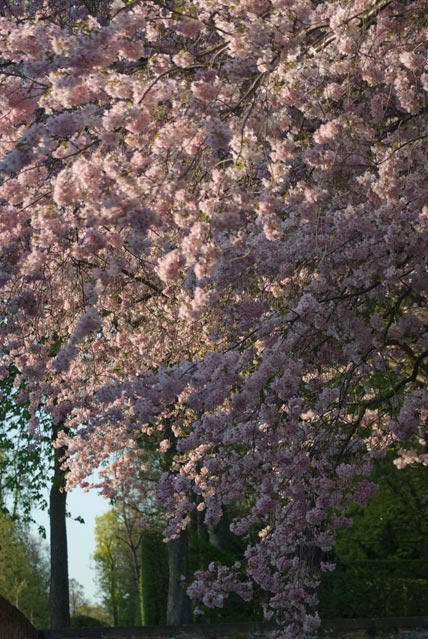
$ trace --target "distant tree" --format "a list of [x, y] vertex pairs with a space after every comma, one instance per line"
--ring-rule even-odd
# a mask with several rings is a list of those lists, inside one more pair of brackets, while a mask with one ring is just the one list
[[95, 535], [96, 539], [96, 549], [94, 556], [99, 585], [102, 593], [102, 602], [111, 615], [114, 625], [139, 625], [141, 621], [139, 585], [140, 565], [139, 554], [137, 550], [140, 544], [141, 531], [137, 532], [128, 528], [121, 517], [121, 512], [119, 508], [114, 508], [96, 519]]
[[[10, 512], [13, 518], [19, 518], [25, 522], [32, 521], [31, 509], [37, 506], [42, 509], [49, 508], [50, 536], [50, 606], [52, 627], [63, 627], [69, 625], [68, 560], [67, 556], [65, 472], [61, 465], [65, 451], [63, 447], [54, 448], [58, 432], [62, 427], [46, 409], [47, 399], [41, 395], [27, 395], [25, 382], [14, 364], [10, 364], [7, 368], [2, 367], [0, 414], [0, 507], [3, 512]], [[47, 504], [43, 494], [49, 488], [49, 504]], [[40, 532], [45, 535], [45, 530], [41, 527]]]
[[133, 612], [130, 611], [134, 620], [134, 625], [140, 625], [142, 620], [141, 615], [141, 564], [142, 560], [141, 549], [144, 530], [144, 522], [142, 518], [142, 514], [137, 507], [129, 503], [123, 502], [118, 502], [115, 508], [118, 514], [118, 523], [119, 525], [117, 533], [119, 542], [123, 545], [124, 550], [129, 559], [128, 569], [132, 576], [132, 586], [129, 593], [129, 602]]
[[8, 515], [0, 514], [0, 593], [14, 605], [21, 610], [36, 627], [47, 627], [49, 623], [48, 595], [49, 591], [49, 570], [46, 549], [40, 546], [40, 541], [33, 539], [26, 529], [21, 526]]
[[83, 586], [75, 579], [71, 578], [69, 581], [70, 605], [70, 614], [75, 615], [77, 610], [87, 605], [87, 601], [85, 597], [84, 590]]

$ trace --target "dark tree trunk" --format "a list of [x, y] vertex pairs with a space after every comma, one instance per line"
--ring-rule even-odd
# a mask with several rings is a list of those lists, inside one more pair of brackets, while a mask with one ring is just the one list
[[65, 473], [61, 468], [61, 459], [64, 455], [64, 449], [55, 449], [54, 458], [54, 477], [50, 493], [50, 505], [49, 509], [50, 523], [50, 603], [51, 629], [70, 627], [69, 594], [67, 538], [66, 523], [66, 506]]
[[191, 614], [190, 601], [186, 593], [186, 585], [188, 577], [188, 536], [187, 531], [182, 531], [178, 537], [168, 542], [167, 546], [168, 550], [168, 563], [169, 575], [168, 590], [167, 613], [167, 625], [182, 625], [190, 623], [191, 619]]

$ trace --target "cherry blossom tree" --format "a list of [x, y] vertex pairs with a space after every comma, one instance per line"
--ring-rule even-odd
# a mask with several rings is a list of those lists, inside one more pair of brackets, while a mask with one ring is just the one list
[[248, 508], [231, 523], [231, 533], [249, 539], [242, 562], [231, 566], [211, 565], [188, 586], [188, 595], [206, 607], [220, 606], [229, 592], [249, 599], [254, 583], [266, 593], [265, 614], [278, 620], [284, 638], [311, 633], [318, 625], [316, 588], [322, 571], [334, 568], [326, 559], [338, 529], [351, 524], [347, 513], [351, 503], [364, 504], [376, 488], [368, 479], [371, 460], [391, 445], [401, 450], [397, 463], [426, 462], [427, 378], [427, 263], [428, 223], [426, 158], [428, 149], [427, 0], [144, 0], [109, 3], [3, 3], [0, 120], [1, 305], [4, 364], [13, 360], [25, 381], [33, 417], [29, 428], [38, 439], [37, 407], [43, 399], [61, 433], [56, 444], [67, 452], [68, 486], [86, 485], [92, 469], [101, 468], [99, 487], [107, 497], [135, 489], [135, 463], [148, 467], [147, 452], [156, 448], [166, 461], [157, 493], [169, 515], [166, 537], [177, 542], [183, 536], [193, 510], [204, 512], [207, 525], [216, 525], [228, 505], [245, 502]]

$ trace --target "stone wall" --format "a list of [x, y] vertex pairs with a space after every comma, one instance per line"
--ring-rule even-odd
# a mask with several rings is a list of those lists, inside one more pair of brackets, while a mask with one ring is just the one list
[[128, 628], [81, 628], [61, 630], [52, 630], [44, 631], [43, 639], [171, 639], [263, 639], [267, 634], [269, 629], [275, 628], [263, 623], [226, 623], [224, 624], [195, 624], [177, 627], [173, 626], [151, 626]]
[[[227, 623], [225, 624], [195, 624], [181, 627], [161, 626], [151, 626], [131, 628], [82, 628], [44, 631], [41, 639], [265, 639], [275, 627], [273, 624], [259, 623]], [[323, 621], [319, 635], [321, 639], [371, 639], [375, 637], [392, 639], [428, 639], [428, 617], [418, 617], [416, 618], [359, 619], [327, 620]]]

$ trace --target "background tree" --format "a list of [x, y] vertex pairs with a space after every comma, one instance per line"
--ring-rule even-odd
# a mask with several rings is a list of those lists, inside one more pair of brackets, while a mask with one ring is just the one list
[[142, 520], [142, 514], [136, 507], [124, 502], [119, 502], [116, 506], [119, 525], [116, 532], [118, 536], [118, 540], [122, 545], [128, 558], [128, 572], [131, 567], [133, 583], [129, 593], [130, 607], [134, 609], [133, 618], [133, 625], [141, 625], [142, 620], [141, 615], [141, 568], [142, 556], [141, 549], [142, 543], [144, 522]]
[[47, 557], [47, 549], [41, 546], [39, 540], [34, 539], [25, 529], [7, 515], [0, 514], [0, 593], [24, 613], [35, 627], [47, 627], [49, 623], [49, 609], [48, 605], [49, 583], [49, 573]]
[[[45, 510], [48, 506], [42, 493], [50, 487], [49, 497], [51, 585], [51, 624], [56, 627], [69, 626], [68, 579], [65, 474], [61, 467], [61, 459], [65, 452], [52, 446], [58, 429], [52, 422], [51, 416], [44, 410], [45, 398], [39, 397], [39, 407], [33, 406], [35, 413], [32, 418], [29, 411], [29, 399], [25, 391], [25, 386], [15, 365], [11, 364], [3, 373], [1, 384], [2, 399], [0, 405], [0, 504], [3, 512], [10, 512], [14, 519], [18, 518], [25, 523], [33, 521], [31, 511], [35, 506]], [[41, 529], [40, 533], [45, 536], [45, 531]]]
[[[135, 546], [140, 547], [140, 539], [136, 540], [135, 530], [131, 532], [132, 538], [127, 537], [129, 531], [121, 518], [120, 508], [109, 511], [96, 519], [96, 526], [95, 530], [96, 546], [94, 557], [100, 588], [103, 595], [103, 604], [111, 616], [115, 626], [131, 626], [140, 625], [141, 621], [140, 606], [140, 589], [139, 585], [140, 573], [140, 549], [137, 557], [134, 552]], [[141, 538], [141, 530], [136, 534]], [[137, 570], [138, 580], [135, 575]], [[134, 565], [135, 560], [138, 564]]]
[[70, 603], [70, 614], [75, 615], [77, 610], [83, 607], [89, 606], [85, 598], [84, 589], [82, 585], [75, 579], [71, 578], [69, 581]]

